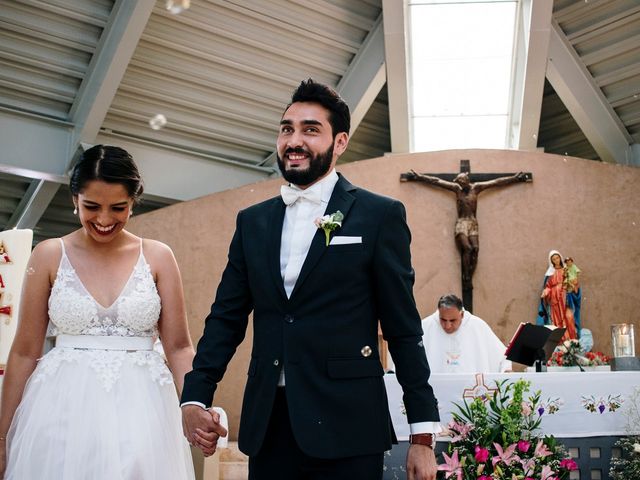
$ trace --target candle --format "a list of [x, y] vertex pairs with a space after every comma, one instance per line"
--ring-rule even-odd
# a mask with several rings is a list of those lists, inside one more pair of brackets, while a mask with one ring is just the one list
[[620, 333], [617, 337], [617, 344], [620, 350], [620, 356], [625, 356], [629, 355], [629, 348], [630, 342], [629, 335], [627, 334]]
[[631, 357], [635, 356], [634, 324], [616, 324], [611, 326], [613, 349], [613, 357]]

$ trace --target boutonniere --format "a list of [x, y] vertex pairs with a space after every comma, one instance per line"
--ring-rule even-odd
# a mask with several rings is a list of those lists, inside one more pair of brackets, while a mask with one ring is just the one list
[[324, 231], [326, 240], [326, 246], [330, 245], [329, 244], [330, 238], [330, 233], [340, 227], [341, 227], [344, 216], [339, 210], [332, 214], [317, 218], [314, 222], [316, 226]]

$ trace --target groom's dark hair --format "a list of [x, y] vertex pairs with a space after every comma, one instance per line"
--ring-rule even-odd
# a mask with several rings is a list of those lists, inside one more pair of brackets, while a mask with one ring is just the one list
[[324, 84], [318, 83], [311, 78], [302, 81], [292, 95], [291, 101], [284, 110], [286, 111], [293, 103], [300, 102], [311, 102], [320, 104], [329, 111], [329, 121], [332, 128], [332, 134], [334, 138], [339, 133], [344, 132], [349, 134], [350, 130], [350, 112], [347, 104], [334, 89]]

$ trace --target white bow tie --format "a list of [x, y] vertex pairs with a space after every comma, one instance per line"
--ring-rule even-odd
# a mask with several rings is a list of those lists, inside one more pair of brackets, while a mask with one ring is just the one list
[[288, 185], [281, 185], [281, 195], [284, 202], [287, 206], [294, 204], [298, 199], [303, 198], [309, 201], [317, 204], [321, 204], [321, 192], [316, 189], [307, 189], [303, 190], [294, 188]]

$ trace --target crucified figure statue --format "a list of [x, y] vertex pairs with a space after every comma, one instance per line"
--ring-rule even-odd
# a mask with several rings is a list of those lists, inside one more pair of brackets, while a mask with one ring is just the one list
[[472, 277], [477, 265], [479, 249], [479, 241], [478, 224], [476, 216], [478, 197], [479, 193], [489, 188], [502, 186], [514, 183], [530, 181], [531, 177], [523, 172], [501, 177], [486, 181], [471, 182], [468, 172], [459, 173], [452, 182], [433, 176], [411, 171], [401, 176], [401, 181], [419, 181], [454, 192], [456, 194], [457, 218], [455, 226], [455, 241], [461, 256], [462, 270], [462, 282], [463, 290], [472, 290]]

